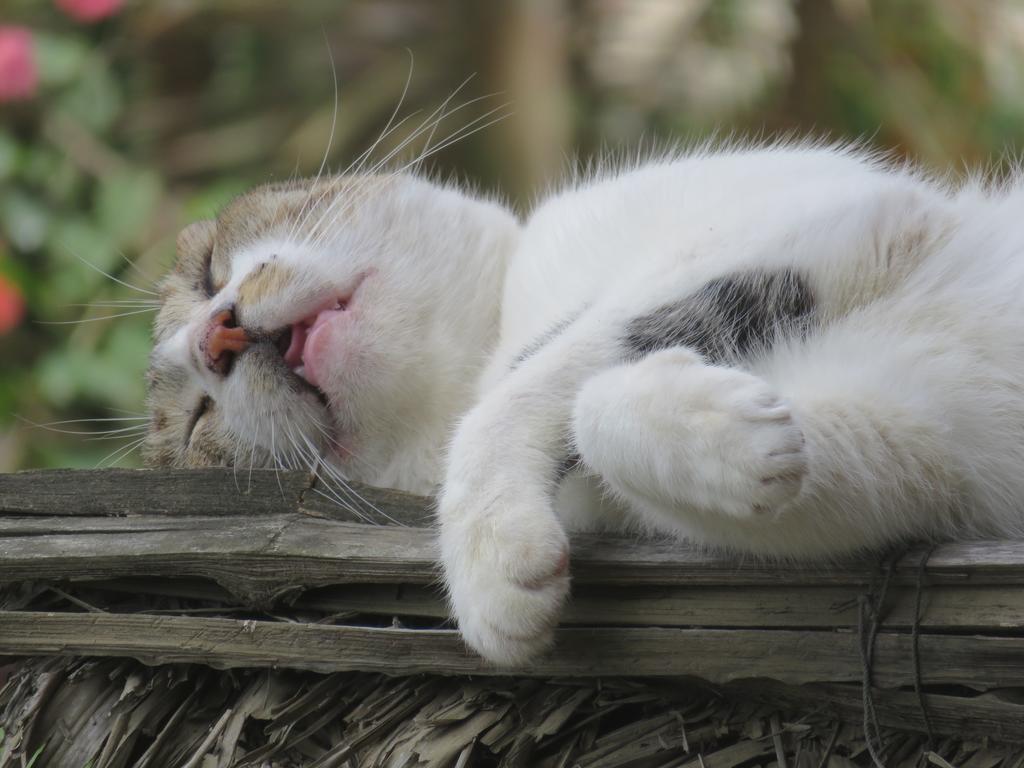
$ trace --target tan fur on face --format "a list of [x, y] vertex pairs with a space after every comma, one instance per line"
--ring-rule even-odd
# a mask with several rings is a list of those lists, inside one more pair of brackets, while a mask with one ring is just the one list
[[279, 262], [269, 262], [261, 265], [246, 277], [239, 287], [238, 292], [239, 302], [244, 305], [253, 304], [264, 299], [273, 293], [281, 291], [288, 282], [294, 279], [294, 269]]

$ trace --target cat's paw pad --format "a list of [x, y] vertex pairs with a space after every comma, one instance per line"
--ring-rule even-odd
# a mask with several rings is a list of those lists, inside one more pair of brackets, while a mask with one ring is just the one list
[[748, 451], [745, 460], [751, 470], [750, 475], [758, 480], [757, 486], [750, 489], [750, 511], [754, 514], [763, 514], [777, 511], [799, 494], [808, 468], [805, 439], [803, 433], [794, 421], [788, 405], [776, 400], [760, 404], [752, 404], [747, 415], [748, 425], [736, 425], [749, 433]]
[[569, 551], [567, 537], [552, 515], [542, 518], [536, 508], [506, 509], [495, 515], [443, 526], [441, 540], [443, 567], [454, 614], [464, 641], [484, 658], [503, 666], [527, 663], [549, 647], [564, 603], [569, 591]]
[[738, 370], [709, 366], [692, 367], [678, 388], [679, 399], [674, 415], [680, 430], [677, 460], [692, 470], [692, 500], [702, 508], [721, 511], [740, 517], [778, 512], [799, 494], [808, 467], [804, 435], [794, 419], [789, 406], [777, 396], [763, 379]]
[[583, 388], [576, 406], [575, 430], [581, 455], [617, 491], [627, 498], [658, 498], [658, 503], [747, 517], [779, 512], [799, 494], [808, 466], [804, 436], [789, 407], [763, 379], [737, 369], [703, 364], [686, 350], [664, 350], [637, 363], [603, 372]]
[[674, 415], [680, 430], [677, 461], [688, 466], [693, 474], [691, 485], [692, 500], [700, 507], [742, 517], [778, 512], [799, 494], [808, 466], [804, 434], [795, 421], [790, 408], [762, 379], [738, 370], [711, 366], [690, 368], [690, 375], [679, 383], [679, 399]]

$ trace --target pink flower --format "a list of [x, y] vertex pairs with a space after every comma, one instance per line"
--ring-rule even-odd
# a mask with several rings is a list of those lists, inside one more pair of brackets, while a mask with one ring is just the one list
[[26, 99], [34, 95], [38, 84], [38, 72], [35, 59], [33, 38], [29, 30], [23, 27], [7, 26], [0, 26], [0, 103]]
[[100, 20], [116, 13], [123, 4], [123, 0], [56, 0], [56, 5], [70, 16], [78, 21], [88, 23]]
[[25, 315], [25, 301], [18, 287], [4, 276], [0, 275], [0, 335], [6, 334], [15, 328]]

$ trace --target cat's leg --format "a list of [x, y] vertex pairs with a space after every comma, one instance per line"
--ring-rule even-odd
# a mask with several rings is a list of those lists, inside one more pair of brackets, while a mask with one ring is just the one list
[[913, 537], [948, 533], [958, 525], [966, 478], [983, 472], [984, 442], [1003, 430], [993, 413], [1012, 414], [1010, 397], [996, 409], [981, 407], [977, 392], [986, 391], [984, 362], [946, 336], [895, 332], [881, 319], [874, 329], [860, 327], [855, 319], [806, 342], [788, 343], [749, 372], [705, 364], [686, 349], [659, 350], [638, 363], [615, 367], [590, 379], [582, 388], [574, 409], [573, 428], [579, 455], [630, 505], [658, 522], [708, 542], [761, 553], [803, 557], [830, 556]]
[[569, 588], [568, 537], [553, 508], [554, 493], [569, 450], [569, 419], [575, 394], [583, 380], [620, 358], [621, 352], [615, 330], [622, 325], [605, 323], [600, 315], [582, 316], [500, 381], [461, 422], [449, 450], [447, 471], [438, 506], [442, 565], [453, 610], [466, 643], [490, 660], [504, 664], [523, 663], [547, 647]]

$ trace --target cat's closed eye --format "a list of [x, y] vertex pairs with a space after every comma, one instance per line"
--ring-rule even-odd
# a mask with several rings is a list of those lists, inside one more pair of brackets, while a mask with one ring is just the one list
[[211, 241], [204, 254], [202, 271], [201, 284], [200, 288], [207, 298], [213, 298], [217, 293], [219, 288], [215, 285], [212, 273], [212, 266], [215, 244]]
[[201, 419], [213, 408], [214, 402], [209, 396], [203, 396], [198, 403], [191, 415], [186, 433], [185, 445], [187, 446], [191, 442], [192, 436]]

